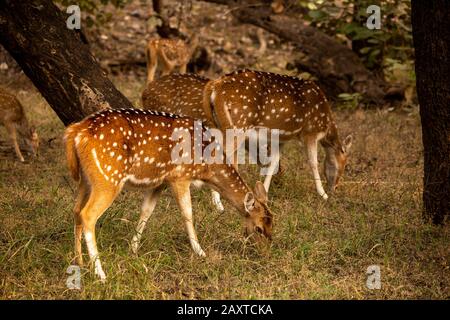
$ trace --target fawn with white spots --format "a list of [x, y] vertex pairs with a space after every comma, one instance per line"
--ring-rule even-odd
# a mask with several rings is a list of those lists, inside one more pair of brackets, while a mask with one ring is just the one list
[[[265, 72], [246, 70], [240, 70], [211, 81], [205, 86], [204, 97], [204, 107], [207, 118], [213, 120], [220, 129], [224, 130], [228, 128], [260, 128], [279, 129], [280, 144], [292, 139], [302, 140], [306, 146], [309, 163], [312, 170], [317, 192], [324, 199], [329, 198], [323, 188], [318, 169], [317, 145], [319, 140], [326, 151], [325, 168], [325, 174], [330, 192], [334, 191], [343, 173], [352, 141], [352, 135], [347, 136], [342, 142], [338, 136], [337, 127], [328, 101], [321, 89], [313, 82], [294, 77]], [[265, 189], [269, 189], [271, 178], [270, 172], [274, 172], [277, 167], [276, 163], [270, 167], [264, 183]]]
[[154, 80], [154, 79], [158, 64], [161, 66], [161, 75], [163, 76], [169, 74], [178, 66], [180, 73], [185, 73], [188, 64], [198, 44], [198, 35], [196, 32], [188, 43], [180, 39], [151, 39], [148, 43], [146, 50], [147, 64], [147, 84]]
[[25, 160], [20, 150], [18, 142], [18, 135], [24, 140], [27, 151], [36, 156], [38, 152], [39, 144], [39, 140], [38, 135], [34, 127], [29, 124], [22, 105], [18, 99], [13, 95], [0, 88], [0, 121], [5, 127], [10, 137], [16, 154], [20, 161], [24, 162]]
[[[95, 235], [95, 225], [97, 220], [112, 203], [122, 189], [127, 186], [146, 189], [141, 215], [132, 242], [132, 248], [135, 253], [139, 246], [139, 242], [146, 223], [153, 211], [161, 191], [167, 184], [171, 188], [183, 215], [190, 242], [195, 253], [201, 256], [205, 255], [198, 241], [194, 227], [190, 191], [190, 183], [200, 184], [205, 183], [222, 194], [245, 218], [246, 233], [252, 234], [259, 240], [266, 238], [271, 239], [272, 231], [272, 214], [267, 206], [267, 194], [262, 184], [258, 182], [253, 191], [247, 186], [233, 166], [225, 164], [207, 164], [203, 162], [196, 164], [176, 164], [172, 159], [172, 151], [177, 142], [171, 139], [173, 133], [179, 131], [189, 132], [193, 138], [194, 119], [155, 111], [135, 109], [106, 109], [92, 115], [77, 123], [70, 125], [65, 131], [66, 154], [69, 168], [74, 179], [79, 182], [78, 195], [74, 209], [75, 227], [75, 248], [77, 264], [82, 264], [81, 240], [84, 233], [90, 259], [94, 263], [96, 274], [102, 279], [106, 278], [98, 254]], [[202, 142], [202, 148], [206, 148], [206, 142]]]

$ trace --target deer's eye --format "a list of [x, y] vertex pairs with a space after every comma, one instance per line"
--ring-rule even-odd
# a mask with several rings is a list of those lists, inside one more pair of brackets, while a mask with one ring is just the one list
[[261, 227], [257, 226], [255, 226], [255, 232], [261, 234], [263, 233], [263, 231]]
[[267, 217], [266, 218], [265, 216], [263, 220], [266, 225], [272, 224], [271, 223], [271, 218]]

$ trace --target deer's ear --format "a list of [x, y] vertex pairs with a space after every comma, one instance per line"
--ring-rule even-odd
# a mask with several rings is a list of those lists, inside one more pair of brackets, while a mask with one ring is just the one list
[[262, 203], [267, 203], [268, 201], [268, 196], [264, 186], [262, 182], [258, 181], [257, 180], [255, 187], [255, 196], [258, 201]]
[[252, 192], [248, 192], [245, 197], [244, 200], [244, 205], [246, 212], [250, 213], [254, 208], [255, 206], [255, 198], [253, 193]]
[[343, 149], [344, 153], [348, 153], [352, 145], [353, 140], [353, 136], [354, 135], [350, 134], [344, 140], [342, 144], [343, 145]]

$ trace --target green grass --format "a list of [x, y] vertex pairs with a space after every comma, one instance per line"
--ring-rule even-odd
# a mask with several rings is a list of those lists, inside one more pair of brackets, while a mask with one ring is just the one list
[[[63, 125], [36, 91], [19, 92], [19, 97], [27, 107], [32, 122], [37, 124], [42, 140], [41, 158], [24, 164], [17, 162], [1, 127], [0, 190], [0, 299], [191, 299], [375, 299], [450, 298], [450, 269], [449, 228], [424, 224], [421, 217], [422, 165], [423, 167], [419, 116], [375, 111], [337, 112], [341, 136], [353, 131], [355, 138], [352, 155], [346, 177], [335, 196], [325, 202], [317, 196], [303, 150], [295, 143], [289, 143], [283, 153], [287, 170], [283, 176], [275, 178], [270, 194], [270, 206], [275, 215], [274, 241], [268, 249], [259, 251], [244, 240], [240, 215], [229, 204], [222, 215], [213, 210], [208, 190], [193, 191], [195, 222], [200, 241], [207, 254], [205, 259], [197, 258], [191, 250], [178, 208], [169, 192], [165, 191], [144, 233], [142, 245], [137, 256], [130, 253], [130, 242], [139, 211], [142, 193], [126, 191], [122, 193], [98, 223], [98, 244], [108, 281], [104, 284], [99, 283], [88, 267], [83, 269], [82, 290], [68, 290], [65, 285], [67, 268], [73, 259], [73, 231], [72, 210], [75, 186], [66, 168], [62, 140]], [[382, 290], [366, 289], [366, 268], [374, 264], [381, 266]], [[141, 84], [135, 81], [116, 81], [120, 89], [136, 104], [139, 100]], [[245, 178], [252, 186], [258, 177], [256, 167], [241, 167]]]

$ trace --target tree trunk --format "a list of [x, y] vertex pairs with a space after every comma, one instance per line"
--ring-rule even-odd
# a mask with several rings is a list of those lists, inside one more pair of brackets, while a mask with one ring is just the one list
[[109, 80], [89, 51], [89, 47], [80, 40], [79, 33], [66, 27], [67, 16], [60, 11], [50, 0], [31, 0], [27, 1], [3, 0], [0, 3], [0, 42], [16, 61], [38, 89], [65, 125], [78, 121], [87, 115], [97, 110], [108, 107], [114, 108], [125, 107], [132, 107], [131, 103], [121, 94]]
[[424, 148], [424, 190], [423, 194], [424, 210], [424, 217], [438, 224], [443, 223], [445, 218], [450, 212], [450, 95], [450, 83], [449, 79], [450, 71], [450, 2], [446, 0], [426, 1], [412, 0], [412, 16], [413, 36], [416, 60], [415, 66], [417, 82], [417, 90], [420, 107], [420, 113], [422, 125], [422, 136]]

